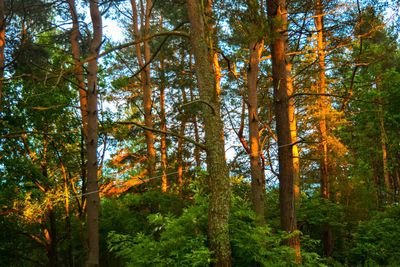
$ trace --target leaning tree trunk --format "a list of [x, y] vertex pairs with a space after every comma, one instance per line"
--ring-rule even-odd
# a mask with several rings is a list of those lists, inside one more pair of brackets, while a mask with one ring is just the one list
[[99, 210], [100, 202], [98, 190], [97, 169], [98, 168], [97, 155], [98, 127], [97, 96], [98, 92], [97, 83], [97, 59], [102, 41], [102, 23], [101, 14], [98, 8], [98, 2], [94, 0], [90, 0], [90, 11], [93, 27], [93, 37], [91, 41], [89, 57], [93, 57], [96, 58], [88, 62], [88, 88], [87, 92], [88, 98], [88, 131], [86, 145], [87, 143], [87, 165], [88, 179], [87, 189], [89, 193], [87, 196], [87, 216], [88, 238], [88, 253], [87, 266], [94, 267], [99, 265], [99, 234], [98, 230]]
[[221, 133], [223, 129], [223, 124], [220, 115], [220, 109], [217, 90], [215, 73], [213, 71], [213, 51], [208, 50], [211, 43], [210, 30], [206, 25], [207, 21], [204, 21], [204, 12], [201, 7], [199, 0], [187, 0], [188, 13], [191, 26], [191, 43], [195, 58], [195, 66], [199, 90], [200, 98], [202, 105], [202, 114], [205, 126], [205, 140], [207, 151], [207, 166], [210, 177], [211, 194], [209, 216], [209, 228], [210, 248], [214, 252], [215, 266], [231, 266], [231, 251], [229, 239], [229, 230], [228, 225], [230, 210], [230, 191], [229, 174], [225, 159], [224, 141]]
[[[288, 40], [287, 33], [287, 21], [286, 0], [267, 0], [267, 9], [271, 27], [271, 31], [275, 36], [270, 45], [271, 51], [272, 69], [274, 92], [274, 103], [276, 119], [276, 127], [278, 143], [279, 171], [279, 192], [281, 224], [282, 230], [291, 233], [297, 230], [297, 226], [295, 210], [293, 157], [292, 148], [292, 141], [290, 128], [289, 109], [289, 101], [287, 83], [288, 74], [286, 68], [286, 54]], [[297, 255], [296, 260], [300, 263], [300, 242], [298, 234], [286, 239], [285, 243], [296, 250]]]

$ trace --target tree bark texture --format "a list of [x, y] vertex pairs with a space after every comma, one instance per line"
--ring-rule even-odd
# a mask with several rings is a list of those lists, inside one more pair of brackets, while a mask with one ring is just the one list
[[[287, 49], [287, 21], [286, 0], [267, 0], [267, 12], [271, 27], [271, 33], [274, 37], [270, 45], [271, 51], [272, 69], [274, 92], [274, 104], [276, 119], [276, 127], [278, 143], [279, 171], [279, 192], [281, 224], [282, 230], [291, 233], [297, 229], [295, 209], [294, 186], [294, 179], [292, 141], [290, 128], [289, 109], [289, 103], [287, 83], [288, 74], [286, 68], [286, 58], [285, 54]], [[299, 236], [295, 235], [285, 241], [286, 245], [295, 249], [297, 255], [296, 260], [300, 263], [300, 243]]]
[[221, 134], [223, 129], [223, 124], [220, 115], [220, 109], [216, 84], [216, 78], [213, 69], [213, 51], [208, 49], [211, 42], [209, 34], [210, 30], [206, 20], [204, 21], [204, 12], [198, 0], [187, 0], [187, 5], [191, 29], [191, 43], [195, 58], [195, 67], [199, 89], [200, 99], [210, 105], [202, 104], [202, 114], [205, 126], [205, 140], [207, 151], [207, 166], [210, 177], [211, 194], [209, 216], [209, 228], [210, 248], [214, 252], [215, 266], [231, 266], [231, 251], [229, 239], [229, 230], [228, 225], [230, 210], [230, 189], [229, 174], [225, 159], [224, 141]]
[[[144, 62], [143, 59], [140, 43], [136, 44], [136, 53], [140, 69], [143, 69], [141, 76], [143, 95], [143, 104], [145, 121], [145, 125], [150, 128], [153, 128], [152, 111], [152, 94], [150, 70], [150, 48], [148, 40], [143, 42], [144, 53]], [[145, 9], [141, 16], [141, 28], [140, 26], [141, 33], [139, 30], [138, 9], [135, 0], [131, 0], [134, 32], [136, 37], [138, 37], [142, 34], [147, 35], [150, 29], [150, 13], [152, 5], [150, 0], [146, 0], [146, 7], [143, 6], [143, 1], [141, 1], [141, 8]], [[156, 169], [155, 165], [156, 161], [156, 157], [154, 145], [154, 133], [148, 130], [145, 130], [145, 135], [147, 150], [147, 164], [148, 174], [150, 178], [155, 176]]]
[[[251, 41], [249, 44], [249, 49], [250, 53], [249, 58], [249, 63], [247, 73], [247, 79], [248, 85], [247, 89], [248, 101], [248, 110], [250, 150], [249, 149], [250, 157], [251, 181], [252, 198], [253, 210], [258, 218], [258, 222], [262, 225], [264, 225], [264, 203], [265, 185], [264, 170], [261, 161], [261, 151], [259, 131], [258, 108], [258, 80], [260, 56], [263, 50], [264, 40], [260, 41]], [[248, 4], [248, 8], [251, 21], [255, 23], [257, 20], [258, 6], [256, 0], [250, 0]]]
[[[97, 83], [97, 58], [88, 62], [88, 104], [88, 121], [87, 150], [87, 165], [88, 179], [87, 189], [89, 194], [87, 196], [87, 217], [88, 239], [88, 253], [87, 266], [94, 267], [99, 265], [99, 236], [98, 227], [100, 198], [99, 200], [97, 173], [98, 164], [97, 159], [98, 127], [97, 96], [98, 92]], [[98, 7], [98, 2], [94, 0], [90, 0], [90, 13], [93, 26], [93, 37], [91, 41], [89, 56], [94, 57], [98, 56], [102, 40], [102, 19]]]
[[264, 202], [265, 186], [264, 171], [261, 162], [261, 150], [259, 133], [258, 116], [257, 86], [258, 72], [258, 65], [263, 43], [250, 43], [250, 56], [249, 67], [247, 75], [248, 79], [248, 108], [250, 151], [251, 179], [252, 197], [253, 209], [259, 219], [259, 224], [264, 224]]

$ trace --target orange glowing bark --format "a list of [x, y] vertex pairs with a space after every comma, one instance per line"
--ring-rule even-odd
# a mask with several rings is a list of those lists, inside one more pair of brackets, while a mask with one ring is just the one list
[[[161, 128], [162, 132], [167, 130], [166, 124], [165, 103], [165, 95], [164, 78], [165, 80], [164, 73], [164, 63], [163, 60], [160, 64], [160, 69], [162, 73], [162, 80], [159, 90], [160, 88], [160, 110]], [[166, 135], [162, 135], [161, 138], [161, 155], [162, 177], [162, 192], [166, 192], [168, 187], [167, 172], [166, 174], [167, 168], [167, 156], [166, 139]]]
[[220, 83], [222, 75], [221, 74], [221, 68], [219, 64], [218, 57], [218, 53], [214, 53], [213, 61], [215, 74], [216, 78], [216, 85], [218, 98], [219, 100], [221, 90], [220, 87]]
[[[290, 98], [289, 103], [289, 113], [290, 129], [291, 137], [293, 145], [292, 146], [293, 161], [294, 183], [294, 187], [295, 201], [297, 204], [300, 200], [300, 159], [298, 147], [296, 143], [297, 141], [297, 123], [295, 111], [295, 104], [293, 98]], [[287, 62], [286, 66], [287, 74], [288, 72], [287, 83], [288, 93], [289, 97], [294, 93], [293, 88], [293, 80], [291, 76], [292, 64], [289, 62]]]

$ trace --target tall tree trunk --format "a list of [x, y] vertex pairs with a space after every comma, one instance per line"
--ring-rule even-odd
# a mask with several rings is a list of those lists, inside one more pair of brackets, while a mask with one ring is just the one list
[[215, 73], [213, 71], [213, 51], [208, 49], [211, 42], [210, 30], [207, 25], [207, 21], [204, 21], [204, 13], [198, 0], [187, 0], [188, 13], [191, 26], [191, 43], [195, 58], [195, 66], [200, 96], [202, 102], [202, 114], [205, 126], [205, 143], [207, 150], [207, 166], [210, 177], [211, 185], [211, 194], [209, 216], [209, 228], [210, 248], [214, 252], [215, 266], [231, 266], [231, 251], [229, 239], [229, 229], [228, 225], [230, 210], [230, 187], [229, 174], [225, 159], [224, 142], [221, 133], [223, 129], [223, 124], [220, 115], [220, 109], [217, 90]]
[[[248, 85], [247, 89], [248, 99], [248, 118], [249, 122], [250, 158], [251, 180], [252, 199], [253, 209], [258, 218], [258, 222], [262, 225], [264, 225], [264, 204], [265, 184], [264, 171], [261, 162], [261, 151], [258, 120], [258, 85], [259, 63], [261, 54], [263, 50], [264, 40], [260, 41], [251, 41], [249, 44], [249, 49], [250, 53], [249, 64], [247, 72], [247, 79]], [[250, 18], [253, 23], [257, 23], [258, 12], [259, 10], [257, 0], [250, 0], [248, 3], [248, 7]]]
[[[141, 72], [141, 78], [143, 94], [143, 105], [144, 109], [145, 125], [150, 128], [153, 128], [152, 113], [152, 93], [150, 71], [150, 47], [148, 41], [143, 41], [144, 51], [144, 62], [143, 59], [140, 43], [136, 44], [136, 53], [140, 69], [144, 69]], [[147, 150], [147, 164], [148, 174], [150, 178], [155, 176], [156, 169], [155, 165], [156, 161], [155, 157], [154, 138], [153, 132], [145, 129], [145, 134]], [[141, 30], [144, 35], [149, 34], [150, 24], [151, 0], [146, 0], [146, 7], [143, 6], [143, 2], [141, 1], [142, 6], [140, 7], [145, 9], [141, 14], [145, 13], [141, 17]], [[131, 0], [133, 22], [134, 32], [137, 39], [141, 35], [139, 29], [138, 12], [136, 0]]]
[[87, 133], [87, 123], [88, 119], [87, 104], [87, 94], [85, 89], [86, 87], [84, 80], [83, 66], [79, 63], [81, 59], [79, 45], [80, 32], [79, 29], [79, 23], [76, 9], [75, 0], [68, 0], [69, 7], [73, 25], [71, 33], [71, 39], [72, 57], [74, 61], [75, 67], [75, 76], [77, 81], [79, 93], [80, 106], [82, 122], [83, 126], [83, 132], [86, 139]]
[[[271, 50], [272, 68], [274, 91], [274, 103], [276, 118], [276, 126], [278, 142], [279, 172], [279, 192], [281, 224], [282, 230], [291, 233], [297, 230], [297, 226], [295, 210], [294, 183], [293, 157], [292, 148], [292, 140], [290, 132], [289, 105], [287, 82], [288, 74], [286, 68], [286, 54], [288, 40], [287, 33], [287, 21], [286, 0], [267, 0], [267, 9], [271, 27], [271, 32], [276, 35], [272, 41], [270, 46]], [[298, 234], [286, 239], [285, 243], [296, 250], [297, 255], [296, 260], [301, 263], [300, 248], [300, 242]]]
[[[298, 147], [296, 143], [297, 141], [297, 123], [295, 111], [295, 103], [293, 98], [290, 98], [289, 103], [289, 113], [290, 129], [291, 137], [293, 145], [292, 146], [293, 162], [294, 184], [295, 204], [299, 203], [300, 199], [300, 157]], [[286, 64], [287, 76], [287, 85], [289, 98], [294, 93], [293, 86], [293, 80], [291, 76], [292, 65], [289, 59]]]
[[[166, 125], [165, 103], [165, 86], [164, 63], [162, 59], [160, 65], [160, 70], [162, 73], [162, 79], [160, 85], [160, 110], [161, 124], [161, 128], [162, 132], [167, 130]], [[162, 191], [166, 193], [168, 186], [167, 173], [167, 154], [166, 139], [166, 135], [162, 135], [161, 138], [161, 155], [162, 177]]]
[[[98, 95], [97, 80], [97, 59], [94, 59], [88, 62], [88, 107], [88, 131], [86, 145], [87, 143], [87, 170], [88, 174], [87, 179], [88, 182], [87, 187], [88, 192], [90, 192], [87, 197], [87, 216], [88, 238], [88, 253], [87, 266], [92, 267], [99, 266], [99, 234], [98, 230], [99, 210], [100, 202], [98, 190], [98, 186], [97, 173], [98, 169], [97, 154], [98, 130], [97, 93]], [[90, 13], [93, 26], [93, 37], [91, 41], [89, 56], [94, 57], [98, 56], [102, 40], [102, 19], [98, 7], [98, 2], [94, 0], [90, 0]]]
[[[5, 9], [4, 0], [0, 0], [0, 79], [2, 79], [4, 74], [5, 58], [4, 52], [5, 44], [5, 36], [6, 26], [5, 13]], [[1, 80], [0, 83], [0, 110], [1, 110], [2, 90], [3, 86], [3, 82]]]
[[[184, 140], [180, 138], [178, 140], [178, 181], [179, 191], [182, 196], [183, 196], [183, 170], [184, 164], [183, 153], [182, 149]], [[180, 129], [179, 134], [183, 136], [185, 134], [186, 124], [186, 117], [183, 117], [180, 127]], [[181, 91], [183, 103], [187, 103], [187, 98], [185, 88], [183, 85]], [[184, 62], [184, 55], [182, 54], [181, 62]]]
[[[78, 87], [80, 107], [82, 123], [83, 126], [82, 131], [81, 154], [81, 169], [82, 191], [84, 194], [86, 191], [86, 172], [87, 170], [85, 162], [85, 144], [87, 137], [87, 128], [88, 118], [87, 101], [86, 84], [85, 86], [83, 67], [80, 63], [79, 65], [81, 59], [79, 45], [80, 34], [79, 27], [79, 23], [76, 9], [75, 0], [68, 0], [69, 8], [73, 24], [71, 34], [71, 39], [72, 57], [74, 61], [75, 67], [75, 76], [77, 83]], [[80, 217], [82, 220], [83, 214], [84, 196], [82, 196], [82, 204], [80, 208]]]
[[[321, 178], [321, 194], [323, 198], [330, 200], [329, 187], [328, 156], [328, 152], [327, 139], [328, 139], [326, 115], [328, 107], [327, 106], [326, 92], [325, 61], [325, 42], [323, 16], [323, 7], [320, 0], [316, 0], [315, 5], [315, 15], [314, 20], [317, 32], [318, 63], [319, 67], [317, 87], [318, 93], [320, 95], [318, 99], [318, 105], [320, 116], [318, 124], [320, 135], [320, 154], [323, 156], [320, 162]], [[325, 253], [328, 258], [333, 254], [333, 244], [332, 231], [331, 227], [328, 223], [324, 223], [323, 228], [323, 241]]]

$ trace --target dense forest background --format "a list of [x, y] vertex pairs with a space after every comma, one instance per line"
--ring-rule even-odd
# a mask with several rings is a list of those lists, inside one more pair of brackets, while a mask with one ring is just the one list
[[[400, 266], [400, 53], [398, 39], [400, 4], [396, 1], [360, 0], [163, 0], [86, 0], [0, 0], [0, 266], [368, 266]], [[117, 30], [123, 32], [123, 38], [115, 35]]]

